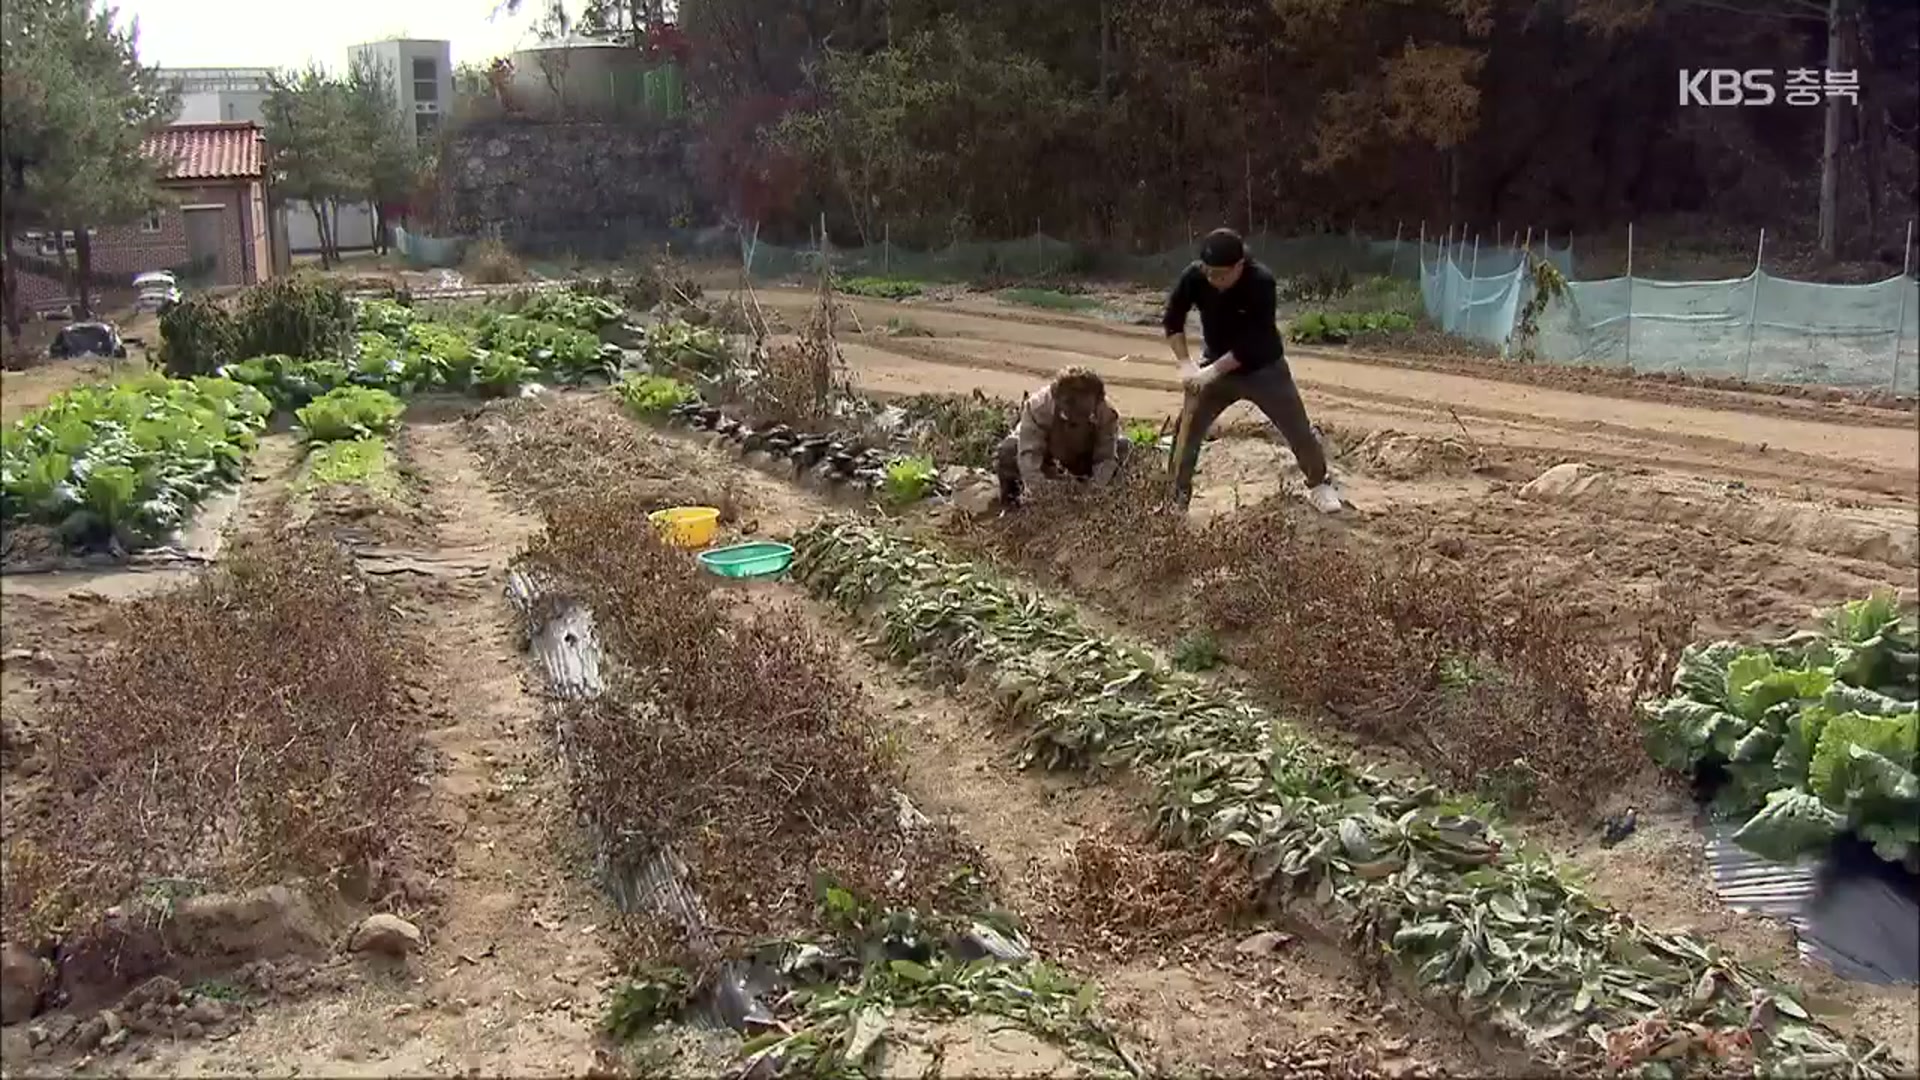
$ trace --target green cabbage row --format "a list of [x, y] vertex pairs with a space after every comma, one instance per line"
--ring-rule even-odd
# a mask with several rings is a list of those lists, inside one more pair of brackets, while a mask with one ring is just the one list
[[1828, 614], [1817, 629], [1758, 646], [1725, 641], [1689, 648], [1681, 660], [1670, 697], [1648, 704], [1643, 722], [1648, 750], [1661, 766], [1691, 775], [1706, 771], [1725, 777], [1715, 801], [1721, 813], [1747, 819], [1735, 842], [1763, 857], [1785, 862], [1822, 852], [1839, 834], [1850, 832], [1871, 843], [1881, 858], [1920, 870], [1920, 669], [1920, 623], [1901, 615], [1891, 594], [1850, 603]]
[[151, 376], [119, 383], [77, 387], [55, 396], [47, 405], [18, 419], [0, 439], [0, 515], [9, 527], [28, 522], [56, 527], [69, 548], [96, 548], [115, 544], [128, 549], [156, 544], [184, 523], [192, 509], [213, 490], [238, 478], [272, 407], [258, 391], [231, 380], [201, 377], [185, 381]]

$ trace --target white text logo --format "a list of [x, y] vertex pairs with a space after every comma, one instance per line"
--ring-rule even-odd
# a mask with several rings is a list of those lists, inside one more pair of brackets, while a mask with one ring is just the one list
[[1817, 69], [1793, 69], [1786, 72], [1784, 81], [1777, 83], [1774, 69], [1680, 69], [1679, 74], [1679, 101], [1682, 106], [1767, 106], [1783, 99], [1786, 104], [1798, 106], [1817, 105], [1828, 99], [1839, 98], [1858, 104], [1858, 76], [1856, 71], [1824, 71]]

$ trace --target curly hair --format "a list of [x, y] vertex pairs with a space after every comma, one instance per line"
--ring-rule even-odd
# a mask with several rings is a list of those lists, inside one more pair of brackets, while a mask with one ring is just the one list
[[1089, 397], [1097, 400], [1104, 398], [1104, 382], [1097, 373], [1085, 367], [1075, 366], [1061, 370], [1054, 378], [1051, 387], [1056, 396], [1068, 396]]

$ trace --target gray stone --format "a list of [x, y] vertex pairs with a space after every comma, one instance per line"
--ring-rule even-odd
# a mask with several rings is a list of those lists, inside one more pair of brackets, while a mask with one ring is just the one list
[[1273, 954], [1278, 952], [1293, 940], [1291, 935], [1277, 931], [1265, 931], [1246, 938], [1236, 946], [1236, 953], [1247, 956], [1264, 956]]
[[0, 1022], [9, 1025], [30, 1019], [35, 1013], [38, 1001], [46, 986], [47, 980], [47, 969], [40, 959], [25, 948], [15, 943], [6, 943], [0, 950]]
[[401, 957], [421, 949], [424, 944], [423, 936], [414, 924], [389, 913], [380, 913], [368, 917], [355, 928], [349, 940], [349, 949], [354, 952], [371, 952], [394, 957]]

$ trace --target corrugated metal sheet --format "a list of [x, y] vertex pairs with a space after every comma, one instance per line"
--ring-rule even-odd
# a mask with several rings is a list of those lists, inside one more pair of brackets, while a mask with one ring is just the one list
[[1920, 984], [1920, 901], [1878, 877], [1831, 864], [1782, 865], [1764, 860], [1731, 842], [1737, 825], [1716, 824], [1707, 826], [1707, 861], [1715, 889], [1732, 910], [1779, 919], [1795, 929], [1799, 954], [1845, 978], [1885, 985]]
[[1817, 875], [1813, 865], [1786, 866], [1764, 860], [1733, 843], [1737, 825], [1720, 823], [1707, 826], [1706, 854], [1715, 888], [1729, 907], [1738, 912], [1763, 915], [1788, 922], [1798, 931], [1805, 931], [1806, 921], [1803, 912], [1817, 890]]

